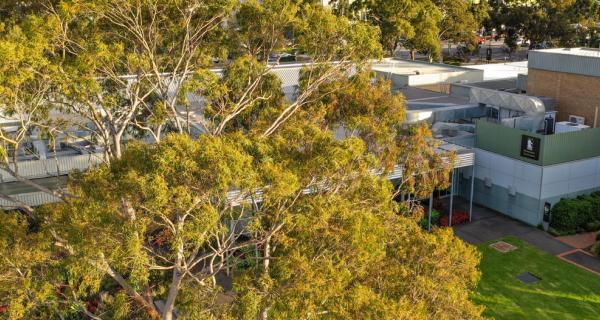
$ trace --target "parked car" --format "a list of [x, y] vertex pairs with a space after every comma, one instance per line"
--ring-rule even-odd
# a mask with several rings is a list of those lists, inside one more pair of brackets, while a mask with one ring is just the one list
[[519, 37], [516, 43], [522, 47], [529, 47], [530, 45], [530, 40], [526, 39], [522, 37]]
[[551, 47], [545, 42], [541, 42], [543, 43], [537, 43], [533, 44], [533, 42], [529, 47], [530, 50], [534, 50], [547, 49]]
[[296, 55], [294, 54], [287, 53], [283, 52], [285, 53], [275, 53], [271, 54], [268, 60], [269, 63], [277, 64], [285, 62], [295, 62], [296, 60]]

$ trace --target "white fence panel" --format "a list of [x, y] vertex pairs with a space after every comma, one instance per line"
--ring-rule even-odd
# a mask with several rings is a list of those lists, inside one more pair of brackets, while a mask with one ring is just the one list
[[[31, 179], [53, 177], [53, 176], [66, 175], [75, 170], [83, 171], [102, 162], [103, 154], [101, 153], [95, 153], [93, 154], [76, 155], [70, 156], [60, 157], [57, 159], [52, 158], [41, 160], [34, 160], [18, 162], [18, 171], [19, 175], [25, 178]], [[13, 182], [18, 180], [4, 170], [0, 170], [0, 176], [3, 182]], [[11, 164], [11, 169], [14, 170], [14, 164]]]
[[[32, 207], [40, 206], [46, 204], [58, 202], [59, 198], [53, 196], [47, 193], [43, 192], [35, 192], [31, 193], [22, 194], [10, 196], [16, 200], [26, 204]], [[0, 207], [3, 209], [13, 209], [17, 207], [16, 203], [5, 199], [0, 199]]]

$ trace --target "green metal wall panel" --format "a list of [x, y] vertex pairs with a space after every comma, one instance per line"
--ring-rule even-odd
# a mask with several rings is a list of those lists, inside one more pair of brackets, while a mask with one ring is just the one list
[[573, 161], [591, 158], [600, 156], [600, 128], [596, 128], [594, 129], [588, 129], [576, 132], [563, 133], [545, 136], [544, 144], [543, 165], [551, 165]]
[[[477, 121], [476, 128], [476, 147], [488, 151], [533, 164], [542, 165], [544, 153], [544, 140], [545, 136], [527, 132], [486, 121]], [[537, 161], [530, 158], [520, 157], [521, 147], [522, 135], [526, 135], [538, 138], [541, 140], [540, 145], [540, 155]]]
[[[507, 157], [542, 166], [552, 165], [585, 159], [596, 157], [600, 157], [600, 128], [586, 129], [581, 131], [548, 135], [542, 135], [531, 133], [489, 122], [483, 121], [478, 121], [476, 129], [476, 147], [481, 149], [499, 154]], [[540, 154], [538, 161], [520, 156], [521, 148], [521, 140], [523, 135], [540, 138]]]

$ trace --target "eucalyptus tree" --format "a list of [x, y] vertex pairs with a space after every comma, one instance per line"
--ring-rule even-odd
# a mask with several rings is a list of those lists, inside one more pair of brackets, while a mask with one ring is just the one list
[[357, 10], [367, 10], [367, 19], [379, 27], [381, 31], [381, 42], [384, 48], [391, 54], [393, 54], [401, 40], [411, 39], [416, 35], [417, 31], [412, 24], [413, 18], [418, 14], [420, 7], [420, 1], [404, 0], [385, 1], [371, 0], [366, 0], [362, 1], [357, 1], [354, 5]]
[[[56, 87], [54, 79], [58, 69], [52, 62], [53, 49], [58, 37], [55, 32], [57, 25], [53, 20], [48, 21], [36, 16], [30, 16], [21, 20], [17, 25], [13, 20], [4, 24], [0, 37], [0, 117], [4, 125], [0, 128], [0, 169], [6, 172], [16, 180], [23, 182], [41, 191], [50, 193], [58, 197], [64, 197], [61, 192], [51, 190], [41, 185], [23, 178], [19, 169], [19, 159], [22, 154], [35, 154], [38, 152], [24, 145], [30, 141], [32, 136], [39, 138], [54, 137], [53, 123], [62, 121], [60, 116], [53, 112], [48, 99], [53, 93]], [[31, 214], [31, 208], [9, 196], [4, 194], [0, 194], [2, 199], [17, 203]], [[50, 150], [56, 149], [56, 140], [50, 139]]]
[[[64, 2], [46, 15], [59, 29], [52, 56], [57, 75], [48, 103], [97, 124], [93, 131], [109, 149], [110, 162], [71, 177], [65, 202], [36, 209], [28, 220], [15, 212], [3, 213], [6, 223], [0, 226], [0, 302], [9, 318], [173, 319], [284, 318], [479, 318], [482, 310], [467, 299], [478, 278], [476, 253], [446, 230], [427, 234], [413, 221], [422, 213], [413, 205], [394, 203], [394, 187], [385, 176], [399, 164], [404, 172], [398, 189], [420, 197], [448, 184], [449, 161], [438, 154], [427, 127], [403, 127], [405, 111], [402, 97], [393, 93], [389, 82], [374, 80], [368, 68], [369, 60], [383, 55], [378, 28], [338, 16], [316, 4], [276, 0], [235, 4], [224, 1], [203, 2], [177, 1], [120, 1]], [[286, 98], [268, 60], [272, 52], [289, 49], [308, 53], [313, 62], [304, 67], [293, 99]], [[130, 141], [122, 151], [114, 138], [133, 127], [153, 131], [157, 141], [162, 131], [157, 126], [170, 126], [174, 132], [155, 144]], [[184, 18], [216, 25], [197, 41], [208, 41], [192, 54]], [[202, 110], [199, 120], [205, 133], [193, 141], [179, 111]], [[226, 62], [218, 75], [210, 69], [212, 54], [227, 47]], [[229, 4], [240, 14], [225, 16]], [[164, 91], [164, 82], [175, 82], [175, 88]]]
[[[525, 6], [516, 1], [507, 1], [500, 3], [496, 3], [492, 6], [491, 19], [495, 27], [502, 31], [506, 37], [508, 47], [515, 47], [515, 40], [519, 35], [531, 41], [532, 45], [537, 43], [548, 42], [567, 47], [577, 46], [577, 29], [593, 31], [595, 27], [590, 24], [590, 20], [596, 21], [599, 6], [597, 2], [586, 0], [576, 0], [560, 1], [546, 0], [537, 2]], [[591, 28], [587, 28], [589, 23]]]
[[413, 60], [417, 51], [427, 51], [431, 59], [440, 56], [440, 45], [436, 38], [439, 31], [438, 24], [442, 18], [439, 8], [430, 0], [423, 1], [405, 0], [382, 1], [378, 0], [363, 0], [354, 2], [353, 7], [357, 10], [364, 10], [369, 21], [381, 29], [381, 43], [392, 56], [400, 44], [410, 48]]
[[470, 1], [464, 0], [453, 1], [445, 0], [434, 0], [434, 2], [441, 14], [441, 18], [438, 24], [438, 32], [437, 37], [439, 41], [447, 41], [450, 50], [451, 43], [463, 43], [468, 44], [472, 43], [475, 36], [475, 33], [479, 27], [478, 22], [472, 10]]
[[[235, 1], [140, 1], [114, 0], [106, 1], [64, 2], [50, 9], [49, 16], [60, 22], [63, 41], [57, 49], [62, 53], [60, 62], [60, 97], [56, 97], [55, 101], [59, 108], [82, 117], [88, 122], [93, 123], [92, 134], [106, 149], [109, 157], [119, 158], [122, 151], [123, 136], [134, 127], [144, 131], [158, 141], [167, 120], [176, 132], [189, 132], [189, 126], [184, 123], [190, 110], [179, 108], [177, 99], [187, 75], [193, 70], [210, 67], [212, 59], [221, 43], [223, 24], [234, 6]], [[82, 130], [90, 129], [84, 125], [79, 125]]]
[[[480, 318], [481, 309], [467, 299], [479, 276], [475, 251], [455, 238], [449, 230], [426, 233], [415, 222], [418, 210], [394, 203], [393, 187], [385, 175], [396, 160], [404, 166], [403, 191], [421, 195], [447, 184], [448, 170], [424, 128], [403, 129], [404, 113], [402, 98], [391, 93], [389, 82], [372, 83], [370, 74], [362, 72], [347, 79], [338, 79], [327, 85], [336, 89], [323, 88], [306, 107], [298, 110], [271, 135], [265, 138], [262, 130], [270, 124], [247, 112], [238, 126], [230, 125], [219, 135], [203, 135], [196, 141], [185, 135], [170, 135], [157, 144], [131, 143], [120, 159], [73, 178], [69, 190], [74, 196], [68, 202], [39, 209], [40, 223], [33, 225], [15, 213], [6, 214], [8, 223], [3, 227], [0, 245], [3, 256], [0, 298], [12, 318], [72, 317], [82, 314], [94, 319], [115, 318], [136, 318], [171, 319], [176, 312], [178, 318], [260, 319], [315, 318], [352, 319], [359, 317], [386, 318]], [[334, 136], [333, 131], [342, 129], [346, 134]], [[278, 110], [269, 103], [261, 108]]]

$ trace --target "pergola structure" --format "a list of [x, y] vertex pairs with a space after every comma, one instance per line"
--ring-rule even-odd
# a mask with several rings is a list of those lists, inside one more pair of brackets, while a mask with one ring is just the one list
[[[475, 154], [472, 149], [449, 143], [447, 143], [440, 146], [441, 150], [456, 152], [456, 159], [451, 174], [451, 183], [449, 201], [449, 208], [448, 212], [449, 218], [449, 226], [452, 226], [452, 221], [454, 200], [454, 196], [458, 187], [456, 181], [460, 182], [456, 178], [458, 169], [471, 167], [470, 178], [469, 207], [469, 221], [472, 221], [473, 211], [474, 181], [475, 183]], [[431, 222], [434, 194], [432, 193], [429, 198], [428, 213], [428, 230], [431, 230]]]

